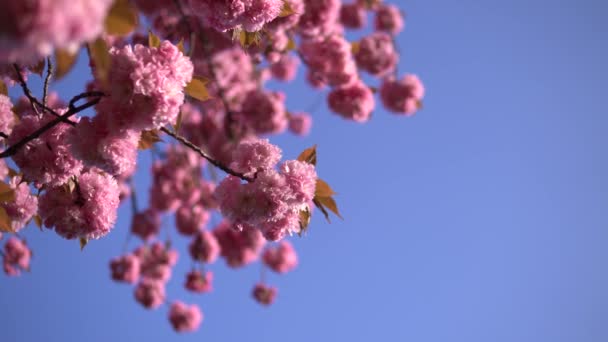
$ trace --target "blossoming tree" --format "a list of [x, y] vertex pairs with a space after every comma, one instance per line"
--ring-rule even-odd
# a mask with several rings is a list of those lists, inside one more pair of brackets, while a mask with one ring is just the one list
[[[91, 240], [100, 239], [113, 231], [120, 203], [131, 203], [133, 213], [130, 233], [141, 242], [133, 251], [110, 260], [111, 279], [134, 285], [134, 299], [149, 310], [168, 302], [165, 287], [178, 260], [178, 251], [158, 237], [163, 216], [174, 215], [176, 232], [191, 241], [186, 252], [197, 266], [183, 276], [185, 289], [200, 294], [212, 291], [213, 273], [206, 267], [221, 257], [233, 269], [261, 260], [268, 269], [281, 274], [291, 271], [299, 261], [287, 237], [305, 232], [314, 208], [328, 218], [331, 213], [340, 216], [331, 187], [316, 174], [316, 148], [308, 148], [295, 160], [282, 160], [281, 149], [264, 138], [288, 130], [296, 135], [307, 135], [312, 121], [310, 114], [286, 109], [286, 94], [265, 88], [267, 80], [292, 81], [301, 63], [307, 68], [306, 79], [313, 89], [329, 88], [328, 105], [332, 112], [350, 121], [367, 122], [376, 104], [376, 94], [383, 106], [395, 114], [412, 115], [420, 108], [425, 89], [415, 75], [397, 73], [398, 51], [394, 38], [405, 26], [401, 9], [380, 0], [360, 0], [348, 3], [337, 0], [8, 0], [0, 3], [0, 11], [5, 14], [0, 35], [0, 208], [0, 235], [6, 239], [2, 253], [4, 273], [13, 277], [30, 268], [31, 251], [18, 233], [31, 221], [42, 229], [53, 229], [61, 238], [79, 240], [82, 249]], [[49, 84], [69, 72], [80, 50], [86, 48], [91, 74], [80, 94], [57, 94], [48, 92]], [[177, 332], [195, 331], [204, 318], [199, 306], [174, 300], [169, 303], [169, 322]], [[139, 208], [131, 179], [151, 171], [152, 184], [146, 209]], [[261, 282], [253, 286], [252, 297], [262, 305], [272, 304], [278, 289]], [[156, 159], [151, 170], [137, 170], [136, 159], [140, 150], [152, 149]], [[364, 28], [373, 19], [371, 32], [358, 41], [347, 41], [345, 32]], [[43, 94], [34, 95], [29, 86], [32, 73], [43, 76]], [[24, 96], [12, 99], [7, 95], [9, 87], [20, 89]], [[363, 72], [378, 80], [378, 87], [363, 82]], [[222, 218], [221, 222], [210, 228], [212, 214]], [[218, 168], [223, 179], [210, 176]]]

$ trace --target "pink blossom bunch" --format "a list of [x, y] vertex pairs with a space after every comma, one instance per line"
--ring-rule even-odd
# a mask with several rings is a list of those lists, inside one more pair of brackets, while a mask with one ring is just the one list
[[274, 271], [278, 273], [284, 273], [288, 272], [292, 270], [297, 266], [298, 262], [298, 258], [296, 253], [291, 244], [287, 241], [281, 241], [278, 245], [267, 248], [263, 254], [262, 259], [263, 257], [264, 264]]
[[29, 271], [29, 267], [32, 254], [31, 251], [24, 241], [14, 237], [10, 237], [4, 245], [3, 258], [3, 268], [5, 273], [10, 276], [16, 276], [20, 275], [21, 270]]
[[174, 124], [184, 99], [183, 89], [192, 78], [193, 66], [189, 58], [185, 56], [176, 46], [167, 41], [163, 41], [158, 48], [151, 48], [137, 44], [133, 46], [128, 45], [120, 49], [112, 48], [110, 52], [112, 61], [109, 76], [109, 83], [113, 85], [109, 90], [111, 96], [97, 107], [100, 112], [111, 116], [113, 121], [121, 128], [125, 129], [144, 130], [159, 128], [168, 124]]
[[343, 117], [358, 122], [365, 122], [369, 120], [375, 105], [374, 97], [369, 87], [360, 81], [358, 81], [351, 84], [335, 88], [331, 91], [328, 97], [328, 102], [331, 110]]
[[82, 43], [92, 40], [102, 32], [104, 20], [111, 4], [112, 0], [46, 0], [14, 1], [7, 0], [0, 3], [0, 13], [3, 13], [3, 21], [9, 21], [3, 23], [3, 35], [0, 41], [0, 63], [29, 62], [35, 61], [50, 54], [56, 48], [75, 50]]
[[177, 251], [174, 249], [170, 249], [160, 242], [156, 242], [149, 246], [142, 246], [136, 249], [134, 253], [140, 260], [141, 266], [140, 268], [142, 277], [155, 280], [165, 284], [171, 278], [172, 272], [172, 267], [177, 263], [178, 255]]
[[308, 135], [311, 129], [312, 123], [312, 117], [307, 113], [292, 113], [289, 117], [289, 125], [288, 127], [290, 132], [299, 136], [303, 136]]
[[382, 76], [392, 71], [396, 66], [398, 60], [398, 56], [395, 50], [392, 38], [389, 34], [382, 32], [376, 32], [360, 40], [358, 52], [355, 55], [356, 62], [359, 67], [373, 75]]
[[289, 82], [295, 79], [297, 71], [299, 64], [299, 60], [295, 57], [291, 55], [286, 54], [280, 56], [278, 60], [273, 63], [270, 68], [273, 77], [281, 81]]
[[265, 239], [257, 228], [246, 227], [241, 231], [237, 230], [234, 225], [227, 221], [223, 221], [213, 230], [213, 234], [216, 238], [220, 246], [220, 255], [225, 258], [226, 263], [232, 268], [236, 268], [244, 266], [257, 260], [265, 243]]
[[134, 292], [134, 296], [137, 302], [138, 302], [143, 306], [148, 309], [155, 309], [164, 303], [166, 296], [165, 288], [164, 284], [160, 281], [155, 279], [147, 278], [143, 278], [137, 285]]
[[323, 84], [328, 84], [331, 86], [337, 86], [350, 83], [357, 78], [357, 73], [356, 66], [351, 51], [351, 46], [342, 35], [332, 35], [326, 38], [320, 38], [308, 40], [303, 42], [300, 47], [300, 53], [309, 69], [310, 76]]
[[259, 283], [254, 286], [252, 293], [253, 298], [259, 303], [263, 305], [268, 306], [272, 304], [275, 300], [277, 295], [277, 291], [276, 287], [271, 287], [261, 283]]
[[140, 274], [140, 260], [137, 256], [132, 254], [128, 254], [123, 256], [112, 259], [110, 265], [111, 271], [111, 275], [112, 279], [119, 282], [123, 282], [131, 284], [135, 284], [139, 280]]
[[13, 105], [9, 97], [0, 93], [0, 132], [1, 132], [7, 135], [11, 134], [13, 127], [15, 123], [15, 115], [12, 110]]
[[190, 0], [190, 5], [194, 13], [200, 16], [205, 25], [210, 26], [220, 31], [224, 31], [237, 28], [252, 32], [260, 30], [267, 23], [278, 17], [281, 11], [283, 4], [283, 0]]
[[385, 107], [389, 110], [398, 114], [413, 115], [420, 107], [425, 91], [423, 84], [417, 76], [409, 74], [398, 80], [388, 79], [384, 81], [380, 89], [380, 96]]
[[358, 3], [352, 3], [348, 4], [342, 4], [340, 11], [340, 23], [345, 27], [351, 29], [359, 29], [365, 26], [366, 20], [366, 15], [365, 8]]
[[193, 270], [186, 274], [186, 281], [184, 285], [186, 289], [194, 293], [207, 293], [212, 291], [213, 287], [212, 285], [213, 281], [213, 274], [211, 271], [203, 272], [197, 270]]
[[285, 107], [285, 95], [280, 92], [271, 92], [258, 90], [247, 93], [241, 109], [241, 114], [244, 121], [258, 134], [274, 134], [283, 132], [287, 128], [288, 122]]
[[38, 198], [30, 193], [30, 189], [26, 183], [22, 181], [21, 177], [16, 176], [11, 179], [9, 184], [14, 193], [14, 201], [4, 202], [6, 203], [0, 202], [0, 207], [4, 208], [4, 209], [11, 221], [11, 227], [14, 232], [20, 231], [30, 220], [36, 213], [38, 209]]
[[138, 143], [140, 138], [140, 132], [130, 129], [113, 128], [111, 124], [111, 119], [109, 115], [100, 114], [91, 119], [87, 117], [81, 119], [77, 126], [72, 131], [69, 137], [70, 146], [74, 156], [82, 161], [87, 167], [95, 167], [105, 171], [112, 175], [119, 175], [125, 173], [133, 173], [136, 163]]
[[399, 8], [394, 5], [388, 4], [383, 4], [377, 7], [374, 23], [375, 29], [379, 31], [384, 31], [394, 35], [398, 33], [403, 29], [404, 25], [404, 21], [403, 16]]
[[203, 315], [200, 309], [197, 305], [187, 305], [179, 301], [174, 301], [171, 305], [169, 312], [169, 320], [174, 330], [178, 332], [192, 332], [198, 329], [203, 319]]
[[190, 206], [183, 206], [177, 210], [175, 215], [176, 219], [176, 225], [177, 231], [183, 235], [188, 236], [194, 235], [206, 226], [211, 216], [210, 212], [200, 205], [196, 204]]
[[134, 214], [132, 220], [131, 228], [131, 232], [135, 235], [139, 237], [144, 241], [149, 241], [158, 235], [160, 228], [161, 223], [160, 214], [154, 209], [150, 208], [143, 211]]
[[212, 233], [206, 230], [202, 230], [195, 235], [189, 246], [189, 252], [192, 259], [199, 262], [207, 263], [211, 263], [215, 262], [220, 253], [220, 246], [216, 236]]
[[[30, 141], [13, 156], [13, 160], [19, 167], [26, 181], [35, 183], [39, 185], [57, 186], [62, 184], [67, 181], [70, 177], [79, 175], [83, 166], [81, 161], [75, 158], [71, 151], [67, 138], [71, 127], [65, 123], [61, 123], [48, 130], [37, 138]], [[47, 115], [41, 117], [34, 114], [22, 116], [20, 120], [14, 128], [12, 133], [9, 137], [8, 142], [11, 146], [35, 131], [49, 122], [53, 120], [53, 116]], [[58, 113], [65, 113], [64, 108]]]
[[79, 238], [88, 240], [101, 238], [110, 232], [115, 224], [119, 202], [119, 186], [114, 178], [98, 170], [93, 169], [82, 174], [75, 179], [72, 186], [66, 184], [47, 189], [45, 193], [40, 196], [39, 205], [39, 213], [46, 227], [54, 229], [56, 233], [67, 239]]
[[338, 21], [341, 3], [341, 0], [304, 0], [305, 6], [305, 11], [300, 18], [298, 25], [299, 33], [306, 37], [318, 37], [326, 35], [332, 32], [335, 28]]

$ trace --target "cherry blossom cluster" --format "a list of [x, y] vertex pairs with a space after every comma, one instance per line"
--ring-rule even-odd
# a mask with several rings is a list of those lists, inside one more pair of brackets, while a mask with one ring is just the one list
[[[233, 270], [261, 261], [260, 279], [252, 281], [251, 298], [267, 307], [275, 301], [279, 290], [267, 282], [266, 270], [280, 275], [293, 271], [300, 261], [289, 237], [305, 233], [315, 206], [327, 217], [328, 210], [339, 216], [332, 191], [316, 172], [316, 149], [308, 149], [296, 159], [283, 158], [282, 150], [267, 138], [288, 131], [297, 136], [308, 135], [312, 128], [312, 113], [287, 107], [288, 88], [284, 83], [279, 92], [274, 82], [291, 83], [304, 69], [305, 80], [316, 91], [327, 89], [327, 108], [342, 118], [361, 123], [369, 121], [378, 101], [394, 113], [409, 116], [420, 110], [426, 89], [415, 74], [400, 74], [396, 36], [404, 29], [404, 14], [397, 6], [378, 0], [36, 0], [28, 1], [6, 0], [0, 6], [8, 21], [0, 41], [0, 233], [5, 242], [1, 251], [4, 273], [13, 277], [30, 270], [32, 252], [21, 234], [30, 222], [67, 240], [78, 240], [81, 248], [115, 230], [124, 230], [126, 241], [123, 252], [108, 263], [111, 280], [130, 285], [135, 301], [147, 310], [160, 310], [166, 305], [168, 322], [176, 332], [195, 332], [203, 322], [203, 311], [197, 303], [186, 303], [167, 291], [167, 284], [177, 277], [186, 291], [204, 296], [214, 290], [214, 264], [220, 260]], [[53, 74], [74, 62], [79, 50], [86, 51], [91, 74], [80, 94], [62, 100], [54, 90]], [[148, 171], [151, 181], [145, 204], [141, 209], [135, 179]], [[131, 205], [132, 216], [129, 227], [115, 227], [120, 205]], [[32, 72], [44, 77], [42, 97], [31, 92]], [[153, 166], [148, 170], [137, 169], [142, 150], [151, 155]], [[186, 275], [175, 275], [174, 268], [178, 261], [192, 264]], [[188, 248], [179, 259], [175, 239], [186, 239]]]

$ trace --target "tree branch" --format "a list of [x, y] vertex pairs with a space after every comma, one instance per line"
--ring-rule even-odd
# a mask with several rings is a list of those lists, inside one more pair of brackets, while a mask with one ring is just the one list
[[184, 145], [189, 148], [196, 152], [210, 163], [220, 169], [226, 173], [239, 178], [246, 181], [250, 182], [255, 179], [248, 177], [241, 173], [235, 171], [229, 168], [213, 158], [207, 154], [197, 146], [185, 138], [166, 128], [162, 126], [161, 131], [165, 133]]
[[[76, 107], [72, 106], [65, 114], [61, 115], [53, 120], [44, 125], [32, 133], [13, 145], [12, 145], [0, 154], [0, 159], [5, 158], [12, 156], [17, 153], [17, 151], [31, 141], [39, 137], [47, 131], [62, 122], [66, 123], [66, 121], [73, 125], [77, 124], [68, 120], [68, 118], [80, 112], [97, 104], [100, 100], [100, 98], [96, 98], [82, 105]], [[75, 98], [81, 95], [78, 95], [69, 102], [72, 104]]]
[[52, 58], [50, 57], [51, 56], [47, 57], [47, 72], [46, 77], [44, 83], [43, 90], [42, 105], [46, 107], [47, 101], [48, 89], [51, 78], [53, 74], [53, 69], [54, 67], [52, 62]]

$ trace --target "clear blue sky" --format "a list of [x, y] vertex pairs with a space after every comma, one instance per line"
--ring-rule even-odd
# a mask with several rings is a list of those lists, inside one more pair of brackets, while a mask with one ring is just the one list
[[[196, 297], [181, 290], [184, 272], [190, 264], [183, 253], [168, 290], [171, 297], [201, 304], [206, 318], [197, 334], [176, 335], [168, 325], [165, 308], [148, 313], [134, 301], [131, 287], [110, 282], [108, 260], [121, 251], [131, 213], [124, 207], [117, 228], [104, 240], [93, 242], [81, 253], [76, 242], [62, 240], [52, 232], [28, 228], [25, 234], [35, 253], [31, 273], [13, 280], [0, 275], [0, 339], [4, 341], [239, 341], [320, 341], [513, 342], [608, 342], [608, 116], [606, 110], [608, 3], [603, 1], [485, 0], [412, 0], [399, 2], [409, 14], [406, 30], [399, 38], [403, 53], [401, 70], [419, 73], [427, 88], [424, 110], [412, 119], [400, 118], [378, 110], [369, 125], [348, 124], [321, 107], [315, 114], [313, 134], [302, 140], [287, 135], [272, 139], [284, 148], [286, 157], [295, 157], [300, 150], [316, 142], [319, 147], [319, 173], [336, 188], [345, 220], [328, 225], [316, 216], [307, 237], [294, 240], [302, 260], [295, 272], [282, 277], [271, 275], [268, 281], [280, 287], [278, 301], [270, 308], [262, 308], [250, 299], [250, 290], [258, 275], [258, 265], [239, 271], [227, 270], [221, 261], [211, 268], [216, 272], [215, 293]], [[288, 87], [291, 109], [307, 108], [315, 97], [298, 82]], [[75, 92], [76, 74], [59, 85]], [[147, 193], [148, 178], [137, 183], [141, 192]], [[150, 167], [143, 158], [141, 168]]]

